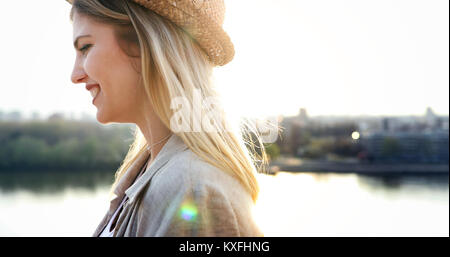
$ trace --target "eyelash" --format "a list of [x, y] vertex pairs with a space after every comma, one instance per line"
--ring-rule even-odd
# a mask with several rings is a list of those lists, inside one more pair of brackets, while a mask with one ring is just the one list
[[82, 53], [86, 53], [84, 52], [89, 49], [91, 46], [91, 44], [86, 44], [88, 45], [85, 45], [81, 48], [78, 50], [81, 51]]

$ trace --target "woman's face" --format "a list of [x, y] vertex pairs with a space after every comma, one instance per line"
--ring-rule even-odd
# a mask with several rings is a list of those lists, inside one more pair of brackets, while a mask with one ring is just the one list
[[75, 12], [73, 18], [73, 39], [75, 43], [76, 57], [73, 71], [71, 77], [72, 82], [76, 84], [83, 83], [93, 96], [93, 104], [97, 109], [97, 120], [104, 124], [112, 122], [134, 123], [139, 112], [138, 107], [143, 105], [144, 97], [145, 93], [140, 81], [140, 62], [138, 58], [133, 61], [137, 64], [137, 71], [133, 66], [129, 57], [120, 48], [114, 36], [112, 26], [99, 23], [83, 15], [80, 15]]

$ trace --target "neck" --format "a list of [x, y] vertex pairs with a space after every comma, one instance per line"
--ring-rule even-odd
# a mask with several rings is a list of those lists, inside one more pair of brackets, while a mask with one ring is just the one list
[[136, 123], [140, 130], [143, 134], [146, 140], [148, 146], [150, 146], [150, 154], [149, 163], [151, 163], [156, 157], [166, 143], [169, 139], [171, 134], [173, 134], [160, 120], [155, 118], [156, 119], [150, 119], [149, 122], [142, 122]]

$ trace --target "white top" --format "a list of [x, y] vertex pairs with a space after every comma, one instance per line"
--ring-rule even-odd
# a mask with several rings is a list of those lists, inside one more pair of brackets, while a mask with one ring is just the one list
[[[124, 204], [128, 198], [126, 194], [117, 208], [108, 223], [104, 229], [100, 235], [99, 233], [99, 237], [113, 237], [114, 232], [114, 228], [111, 229], [112, 224], [115, 219], [116, 221], [116, 216], [120, 213]], [[146, 169], [148, 162], [146, 164], [136, 178], [135, 181], [141, 176]]]
[[107, 225], [99, 236], [100, 237], [113, 237], [114, 231], [114, 229], [115, 228], [111, 229], [112, 223], [116, 218], [116, 217], [121, 209], [122, 209], [123, 205], [125, 202], [127, 198], [127, 196], [125, 196], [122, 201], [121, 203], [116, 210], [109, 221]]

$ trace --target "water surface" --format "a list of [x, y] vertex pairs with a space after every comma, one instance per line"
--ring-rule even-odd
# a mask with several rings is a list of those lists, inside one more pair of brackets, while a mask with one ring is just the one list
[[[352, 174], [312, 173], [296, 173], [280, 172], [275, 176], [259, 175], [261, 192], [254, 210], [254, 217], [266, 236], [449, 236], [449, 196], [448, 175], [440, 176], [429, 176], [371, 177]], [[113, 180], [112, 172], [6, 172], [1, 172], [0, 177], [0, 236], [91, 236], [109, 206], [108, 199], [108, 189]]]

